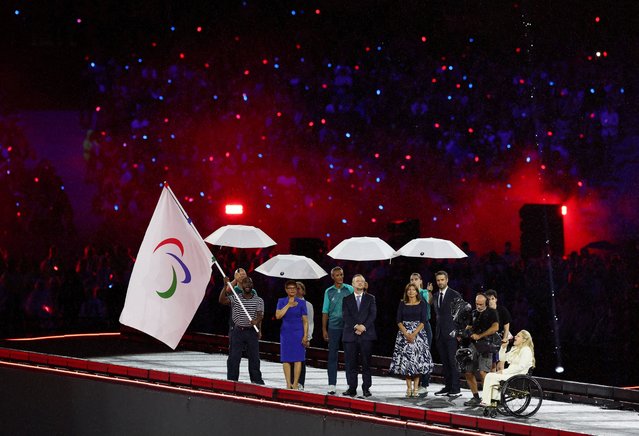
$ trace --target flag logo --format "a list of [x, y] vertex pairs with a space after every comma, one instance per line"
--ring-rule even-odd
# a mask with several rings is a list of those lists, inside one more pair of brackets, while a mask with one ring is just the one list
[[[156, 291], [157, 295], [162, 298], [167, 299], [171, 298], [174, 294], [177, 288], [177, 275], [174, 267], [171, 265], [172, 273], [172, 282], [168, 289], [164, 291]], [[184, 273], [184, 279], [180, 283], [187, 284], [191, 282], [191, 274], [185, 263], [176, 254], [169, 252], [165, 253], [175, 259], [182, 269]], [[181, 241], [176, 238], [167, 238], [160, 242], [153, 251], [154, 253], [162, 246], [171, 244], [176, 246], [180, 251], [181, 257], [184, 257], [184, 247]]]

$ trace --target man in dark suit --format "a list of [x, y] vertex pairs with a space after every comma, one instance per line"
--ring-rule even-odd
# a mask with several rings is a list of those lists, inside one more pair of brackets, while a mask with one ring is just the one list
[[373, 341], [377, 339], [374, 323], [376, 318], [376, 301], [374, 296], [364, 292], [366, 286], [366, 282], [363, 276], [359, 274], [354, 276], [352, 282], [354, 293], [344, 298], [342, 308], [343, 312], [344, 328], [342, 338], [344, 347], [347, 383], [349, 388], [342, 395], [355, 396], [358, 382], [358, 374], [357, 370], [358, 358], [361, 359], [362, 373], [362, 390], [365, 397], [371, 396], [370, 388], [372, 383], [370, 368]]
[[436, 284], [438, 289], [433, 296], [433, 304], [436, 315], [436, 323], [435, 340], [443, 368], [445, 384], [443, 388], [434, 394], [440, 396], [447, 395], [453, 398], [460, 396], [460, 375], [455, 356], [458, 346], [458, 342], [456, 338], [450, 336], [451, 331], [456, 329], [451, 311], [451, 305], [456, 298], [461, 298], [461, 295], [456, 291], [448, 287], [448, 274], [444, 271], [438, 271], [435, 275]]

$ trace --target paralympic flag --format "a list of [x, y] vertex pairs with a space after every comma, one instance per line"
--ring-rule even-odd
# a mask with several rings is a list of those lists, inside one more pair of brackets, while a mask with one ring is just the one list
[[193, 318], [204, 297], [206, 288], [211, 276], [212, 254], [166, 183], [146, 232], [131, 274], [124, 307], [120, 317], [120, 323], [144, 332], [175, 349]]

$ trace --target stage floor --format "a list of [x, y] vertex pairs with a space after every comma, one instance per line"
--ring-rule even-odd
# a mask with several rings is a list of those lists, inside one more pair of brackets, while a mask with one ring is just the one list
[[[496, 419], [567, 431], [600, 435], [637, 435], [639, 427], [639, 413], [631, 411], [603, 409], [595, 406], [544, 400], [540, 409], [533, 417], [526, 419], [497, 415]], [[86, 355], [85, 359], [106, 363], [145, 369], [152, 369], [187, 375], [218, 379], [226, 379], [226, 355], [191, 351], [178, 351], [176, 352], [148, 352], [141, 354], [128, 354], [93, 357]], [[443, 387], [439, 384], [431, 384], [428, 395], [424, 398], [414, 399], [405, 398], [405, 384], [403, 380], [391, 377], [382, 377], [374, 376], [371, 391], [374, 395], [368, 400], [406, 406], [433, 408], [446, 412], [476, 416], [482, 416], [483, 408], [468, 408], [462, 405], [471, 397], [470, 391], [463, 389], [462, 396], [448, 404], [432, 394]], [[305, 391], [320, 394], [326, 394], [327, 382], [326, 370], [307, 366]], [[285, 385], [281, 364], [262, 360], [261, 369], [266, 386], [284, 389]], [[338, 375], [337, 396], [341, 394], [346, 388], [344, 371], [339, 371]], [[248, 377], [247, 360], [243, 359], [241, 365], [240, 382], [250, 382]]]

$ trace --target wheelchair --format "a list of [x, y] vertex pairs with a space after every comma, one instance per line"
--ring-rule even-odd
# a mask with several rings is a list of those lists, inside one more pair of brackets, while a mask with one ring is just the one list
[[492, 400], [491, 405], [486, 407], [483, 412], [483, 416], [494, 418], [498, 412], [503, 415], [528, 418], [533, 415], [538, 411], [542, 404], [543, 398], [543, 391], [538, 381], [531, 376], [531, 371], [527, 374], [523, 374], [515, 375], [506, 380], [500, 381], [499, 386], [491, 388], [500, 391], [500, 396], [499, 400]]

